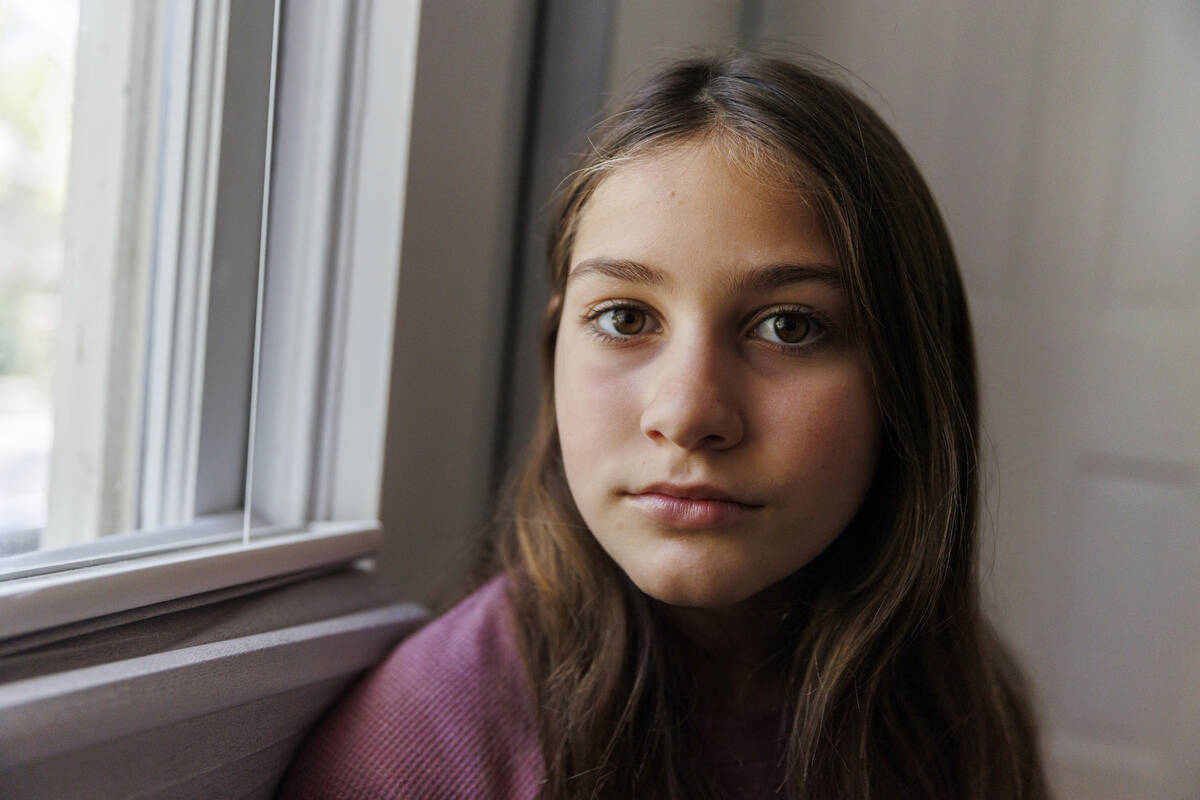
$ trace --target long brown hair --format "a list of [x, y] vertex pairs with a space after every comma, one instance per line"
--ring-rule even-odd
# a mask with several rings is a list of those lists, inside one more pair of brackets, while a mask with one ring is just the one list
[[784, 623], [786, 797], [797, 798], [1043, 798], [1048, 795], [1023, 678], [980, 609], [976, 556], [978, 504], [978, 405], [974, 353], [965, 297], [946, 227], [918, 170], [888, 126], [854, 93], [813, 69], [763, 55], [735, 54], [676, 62], [653, 76], [590, 137], [591, 148], [561, 189], [549, 241], [552, 294], [542, 341], [544, 378], [540, 423], [497, 543], [497, 567], [513, 575], [513, 601], [521, 645], [534, 691], [547, 778], [545, 797], [699, 798], [717, 796], [701, 745], [687, 722], [696, 707], [696, 682], [673, 653], [679, 641], [656, 609], [597, 544], [575, 507], [565, 477], [555, 423], [552, 373], [554, 346], [576, 227], [590, 196], [613, 168], [706, 137], [764, 180], [787, 182], [817, 209], [836, 248], [860, 341], [867, 355], [885, 435], [876, 475], [863, 507], [845, 533], [790, 581], [795, 589]]

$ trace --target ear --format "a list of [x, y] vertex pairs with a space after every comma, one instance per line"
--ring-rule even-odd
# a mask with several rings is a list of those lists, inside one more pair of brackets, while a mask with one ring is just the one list
[[561, 315], [563, 303], [563, 292], [559, 291], [554, 291], [548, 300], [544, 323], [548, 327], [557, 328], [558, 321]]

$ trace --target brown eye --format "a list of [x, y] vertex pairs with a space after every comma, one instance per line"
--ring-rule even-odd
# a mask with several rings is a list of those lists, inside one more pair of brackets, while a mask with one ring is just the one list
[[776, 311], [762, 318], [755, 326], [751, 336], [778, 346], [786, 346], [786, 349], [800, 351], [821, 342], [827, 330], [813, 312], [802, 310], [789, 310], [785, 309]]
[[639, 309], [631, 307], [622, 307], [608, 310], [599, 316], [598, 322], [602, 330], [614, 336], [631, 336], [642, 332], [646, 324], [646, 313]]
[[775, 337], [782, 342], [792, 344], [801, 342], [808, 336], [810, 329], [810, 321], [808, 317], [799, 314], [789, 313], [781, 313], [773, 316], [769, 321]]

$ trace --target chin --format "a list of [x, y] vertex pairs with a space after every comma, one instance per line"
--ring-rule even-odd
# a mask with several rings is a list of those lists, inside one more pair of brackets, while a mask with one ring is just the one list
[[754, 582], [731, 580], [729, 575], [707, 575], [701, 572], [672, 570], [665, 572], [655, 572], [647, 574], [628, 574], [631, 580], [639, 590], [658, 601], [675, 606], [691, 608], [714, 609], [729, 607], [748, 599], [768, 587]]

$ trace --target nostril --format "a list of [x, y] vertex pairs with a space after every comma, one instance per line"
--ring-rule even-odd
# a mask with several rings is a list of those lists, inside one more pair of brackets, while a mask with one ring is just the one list
[[648, 438], [657, 443], [669, 443], [684, 450], [703, 449], [726, 449], [737, 444], [744, 434], [743, 419], [735, 406], [725, 402], [704, 401], [694, 395], [659, 396], [645, 409], [642, 420], [642, 431]]

